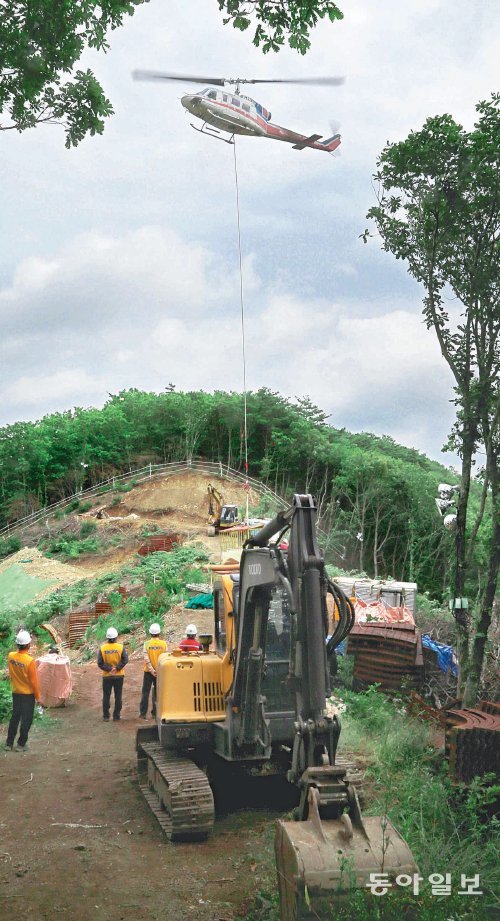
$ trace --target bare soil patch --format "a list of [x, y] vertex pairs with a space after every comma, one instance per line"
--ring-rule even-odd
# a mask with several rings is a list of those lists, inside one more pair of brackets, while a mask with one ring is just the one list
[[245, 907], [260, 889], [268, 885], [272, 864], [271, 851], [272, 827], [277, 813], [268, 809], [244, 809], [228, 814], [219, 814], [213, 836], [205, 843], [173, 844], [166, 841], [139, 792], [136, 780], [134, 742], [137, 727], [147, 725], [136, 718], [142, 678], [142, 662], [138, 659], [129, 663], [124, 690], [124, 709], [119, 723], [101, 721], [101, 681], [94, 662], [74, 667], [75, 692], [67, 708], [52, 711], [49, 723], [38, 722], [30, 733], [31, 751], [24, 754], [5, 752], [0, 755], [1, 800], [0, 805], [0, 920], [5, 921], [20, 913], [37, 921], [66, 917], [72, 921], [156, 921], [191, 919], [198, 921], [226, 921], [245, 916]]

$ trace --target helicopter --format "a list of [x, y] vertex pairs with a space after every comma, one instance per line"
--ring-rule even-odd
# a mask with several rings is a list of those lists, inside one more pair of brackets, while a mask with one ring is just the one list
[[[191, 123], [192, 128], [233, 145], [235, 134], [260, 137], [291, 143], [294, 149], [299, 150], [310, 148], [332, 153], [340, 146], [341, 136], [337, 133], [322, 141], [322, 135], [314, 134], [307, 136], [295, 132], [271, 122], [271, 113], [258, 102], [240, 91], [241, 85], [270, 83], [322, 85], [341, 85], [344, 81], [344, 77], [330, 77], [287, 79], [271, 79], [215, 78], [159, 72], [146, 70], [135, 70], [132, 75], [136, 80], [159, 81], [176, 81], [200, 84], [209, 84], [206, 88], [181, 96], [181, 103], [188, 112], [203, 122], [201, 128]], [[229, 138], [222, 137], [220, 132], [229, 133]], [[235, 87], [228, 91], [225, 86]]]

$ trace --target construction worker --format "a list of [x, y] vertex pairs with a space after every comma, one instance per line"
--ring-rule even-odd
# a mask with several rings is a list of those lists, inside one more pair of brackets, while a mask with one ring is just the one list
[[200, 651], [201, 646], [197, 639], [197, 628], [195, 624], [188, 624], [185, 631], [186, 637], [180, 642], [179, 647], [182, 651], [187, 652]]
[[12, 692], [13, 712], [9, 723], [5, 749], [12, 751], [14, 746], [15, 737], [20, 723], [20, 730], [16, 750], [21, 752], [26, 751], [29, 731], [33, 721], [35, 703], [40, 703], [40, 693], [35, 660], [29, 653], [31, 638], [30, 634], [27, 630], [21, 629], [16, 636], [17, 651], [10, 652], [8, 656], [8, 669]]
[[99, 668], [104, 672], [103, 679], [103, 719], [107, 722], [110, 718], [110, 707], [111, 691], [114, 690], [114, 702], [113, 721], [119, 720], [122, 707], [122, 697], [124, 674], [124, 669], [128, 662], [128, 656], [123, 643], [117, 642], [118, 632], [113, 626], [106, 630], [106, 642], [100, 646], [97, 663]]
[[156, 687], [157, 667], [159, 656], [163, 653], [167, 651], [167, 643], [160, 637], [161, 631], [161, 626], [157, 623], [152, 623], [149, 629], [150, 639], [144, 643], [144, 669], [142, 691], [140, 703], [140, 718], [147, 719], [147, 714], [149, 694], [152, 687], [152, 705], [151, 716], [156, 717]]

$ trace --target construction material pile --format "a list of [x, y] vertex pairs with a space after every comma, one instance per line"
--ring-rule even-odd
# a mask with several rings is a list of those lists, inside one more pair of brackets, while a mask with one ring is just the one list
[[474, 778], [490, 772], [500, 777], [500, 704], [482, 700], [477, 709], [461, 709], [447, 711], [445, 744], [450, 776], [456, 782], [469, 782]]
[[423, 678], [423, 660], [421, 636], [414, 624], [402, 620], [391, 622], [374, 622], [368, 621], [356, 623], [348, 637], [347, 653], [355, 657], [353, 677], [359, 682], [366, 684], [378, 683], [385, 690], [393, 690], [400, 687], [403, 679], [412, 686], [419, 686]]
[[146, 556], [152, 553], [159, 552], [170, 552], [173, 548], [173, 547], [181, 542], [179, 535], [170, 533], [172, 534], [166, 534], [150, 535], [137, 551], [140, 556]]
[[416, 606], [417, 584], [387, 580], [355, 579], [341, 577], [334, 580], [351, 599], [355, 613], [355, 624], [348, 636], [346, 653], [354, 657], [353, 677], [359, 685], [377, 683], [385, 690], [399, 689], [403, 680], [414, 687], [419, 687], [423, 679], [423, 655], [421, 634], [416, 628], [414, 615]]

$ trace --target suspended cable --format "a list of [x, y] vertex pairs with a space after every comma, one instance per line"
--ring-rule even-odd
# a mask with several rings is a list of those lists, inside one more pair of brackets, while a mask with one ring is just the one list
[[236, 152], [236, 140], [235, 137], [233, 145], [236, 197], [237, 222], [238, 238], [239, 264], [240, 282], [240, 302], [241, 324], [242, 357], [243, 371], [244, 414], [244, 424], [245, 486], [247, 489], [247, 521], [248, 519], [248, 440], [247, 417], [247, 400], [246, 367], [245, 332], [244, 299], [243, 294], [243, 282], [242, 259], [240, 219], [239, 193], [237, 163]]

